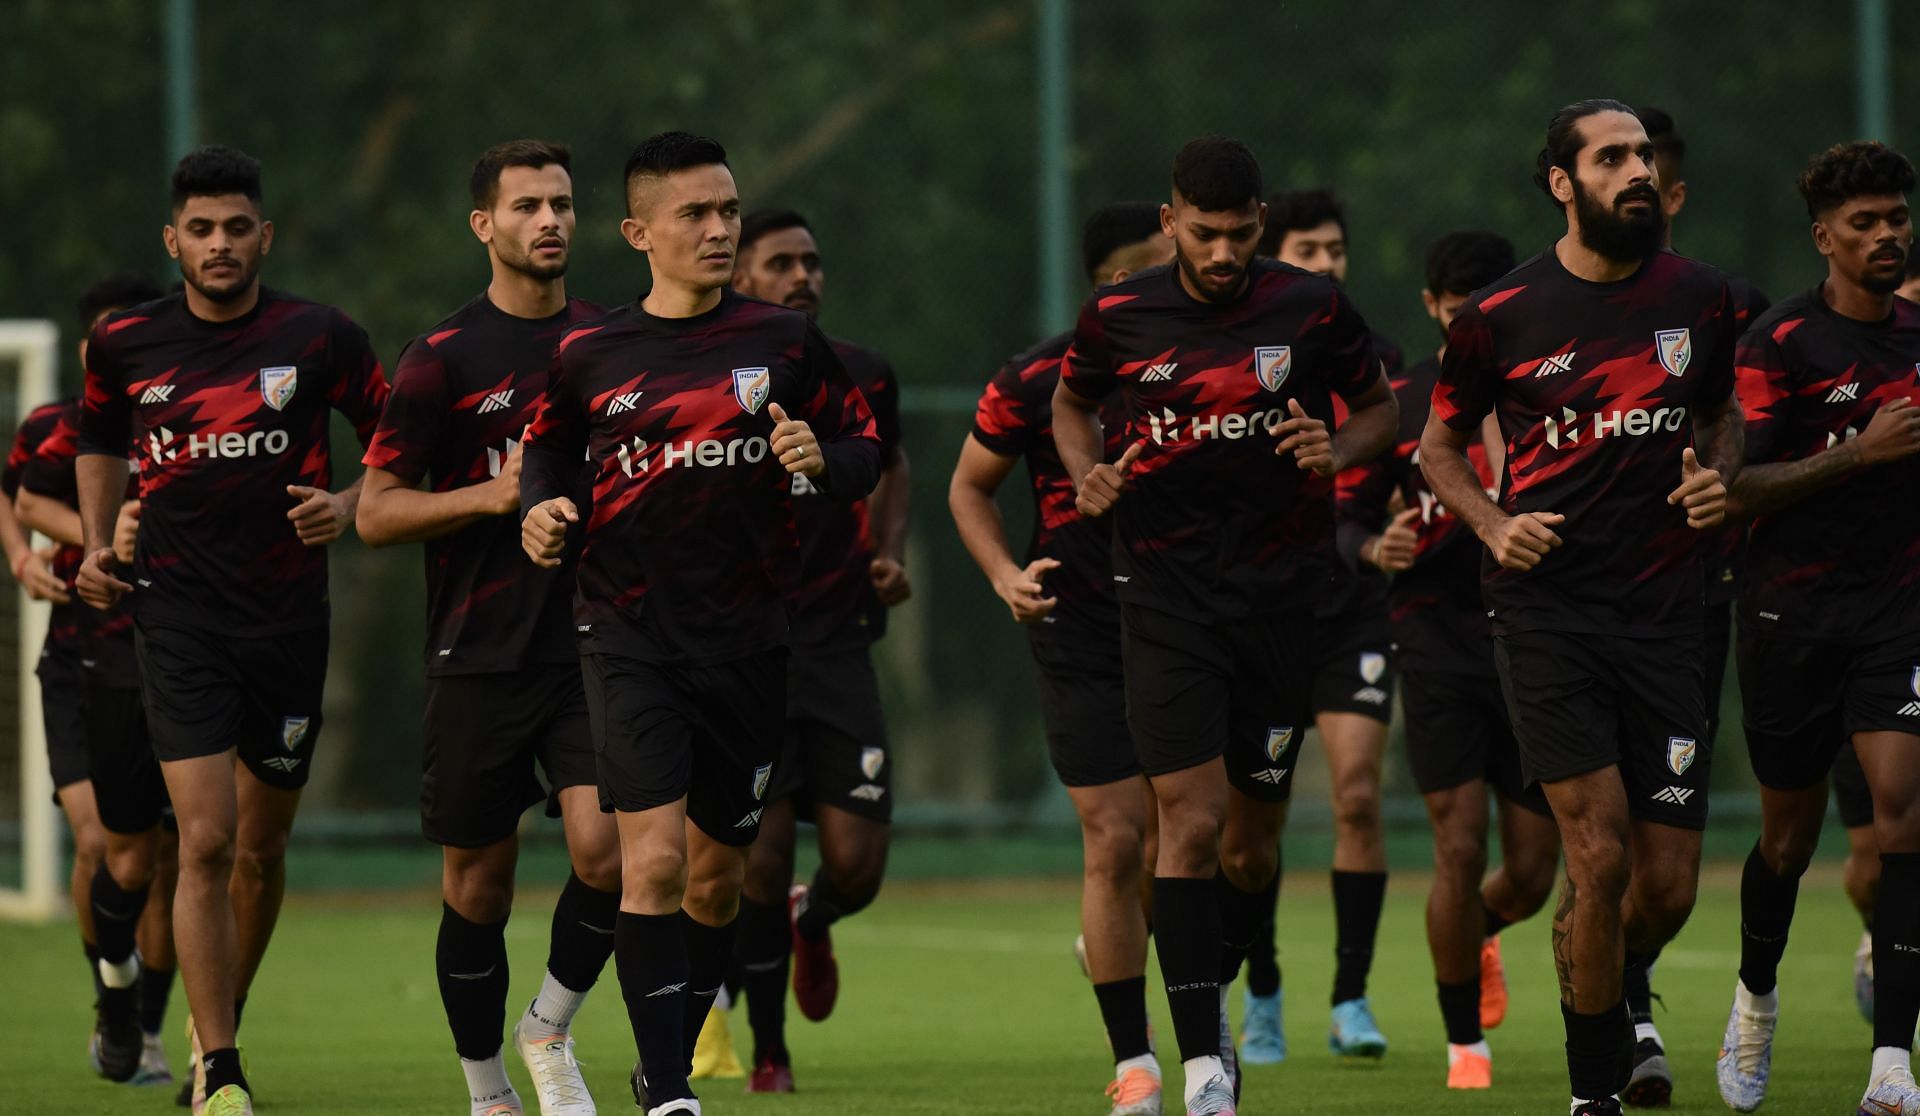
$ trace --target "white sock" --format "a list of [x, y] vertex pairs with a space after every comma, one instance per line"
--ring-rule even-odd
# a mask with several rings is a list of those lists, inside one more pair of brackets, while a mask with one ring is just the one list
[[1650, 1039], [1663, 1046], [1664, 1044], [1659, 1032], [1653, 1023], [1649, 1022], [1640, 1022], [1635, 1024], [1635, 1039], [1636, 1043], [1643, 1040]]
[[1895, 1047], [1876, 1047], [1873, 1052], [1870, 1081], [1876, 1082], [1882, 1079], [1890, 1071], [1896, 1069], [1911, 1070], [1911, 1052], [1909, 1048]]
[[136, 950], [116, 966], [103, 958], [99, 960], [97, 966], [103, 983], [110, 989], [120, 990], [134, 987], [140, 974], [141, 963], [139, 955]]
[[1138, 1056], [1121, 1061], [1116, 1064], [1115, 1079], [1117, 1080], [1125, 1076], [1127, 1072], [1135, 1068], [1144, 1069], [1157, 1079], [1161, 1076], [1160, 1067], [1152, 1054]]
[[1490, 1060], [1491, 1054], [1489, 1045], [1484, 1039], [1472, 1044], [1449, 1044], [1448, 1050], [1449, 1066], [1453, 1065], [1460, 1057], [1470, 1053]]
[[585, 1000], [587, 993], [573, 991], [560, 982], [548, 971], [544, 976], [541, 990], [529, 1006], [526, 1016], [547, 1028], [550, 1033], [563, 1034], [569, 1031], [572, 1020]]
[[1778, 1014], [1778, 988], [1763, 996], [1756, 996], [1748, 990], [1743, 981], [1736, 981], [1735, 1007], [1741, 1013], [1768, 1016]]
[[498, 1102], [509, 1097], [517, 1098], [507, 1076], [500, 1052], [488, 1059], [477, 1061], [460, 1058], [461, 1067], [466, 1079], [472, 1104], [476, 1107]]
[[1209, 1055], [1186, 1060], [1183, 1064], [1185, 1072], [1185, 1101], [1190, 1104], [1199, 1091], [1208, 1083], [1216, 1077], [1225, 1078], [1225, 1072], [1221, 1058], [1216, 1055]]

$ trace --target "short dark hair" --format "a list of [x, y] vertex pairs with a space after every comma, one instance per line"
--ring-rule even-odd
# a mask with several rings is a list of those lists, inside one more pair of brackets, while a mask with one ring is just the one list
[[623, 180], [630, 198], [634, 180], [643, 177], [663, 177], [676, 171], [711, 165], [728, 166], [726, 150], [717, 140], [677, 130], [658, 133], [644, 140], [633, 149], [625, 163]]
[[1514, 269], [1515, 247], [1504, 237], [1491, 231], [1470, 229], [1448, 232], [1431, 245], [1426, 256], [1426, 287], [1434, 295], [1467, 295], [1484, 288]]
[[262, 200], [262, 167], [258, 160], [235, 148], [221, 145], [206, 145], [195, 149], [180, 159], [172, 173], [171, 184], [171, 207], [177, 211], [190, 197], [241, 194], [257, 203]]
[[1322, 187], [1303, 189], [1277, 192], [1270, 198], [1267, 218], [1258, 252], [1266, 256], [1276, 256], [1287, 232], [1312, 230], [1331, 220], [1339, 225], [1343, 239], [1349, 234], [1344, 203], [1332, 190]]
[[1553, 197], [1550, 182], [1550, 172], [1555, 166], [1573, 175], [1577, 157], [1586, 144], [1577, 127], [1578, 121], [1590, 116], [1608, 112], [1620, 112], [1635, 116], [1635, 110], [1622, 101], [1606, 98], [1593, 98], [1572, 103], [1557, 110], [1549, 120], [1544, 145], [1537, 156], [1533, 181], [1557, 208], [1561, 203]]
[[1633, 110], [1645, 129], [1653, 145], [1656, 159], [1673, 171], [1676, 179], [1683, 178], [1687, 151], [1687, 145], [1672, 116], [1666, 110], [1653, 106], [1640, 106]]
[[538, 140], [523, 139], [498, 143], [484, 151], [473, 168], [469, 185], [475, 209], [490, 209], [498, 198], [500, 175], [508, 167], [526, 167], [534, 169], [555, 165], [571, 174], [570, 151], [567, 145]]
[[1100, 265], [1117, 251], [1145, 240], [1161, 232], [1160, 207], [1156, 203], [1138, 202], [1123, 202], [1104, 206], [1090, 215], [1083, 224], [1081, 242], [1081, 257], [1084, 271], [1090, 282], [1098, 283]]
[[804, 216], [795, 210], [767, 208], [753, 211], [743, 218], [737, 251], [742, 254], [759, 239], [776, 232], [797, 228], [812, 232], [810, 224]]
[[129, 270], [112, 274], [92, 284], [81, 295], [76, 306], [81, 330], [89, 330], [98, 316], [104, 311], [124, 309], [160, 298], [163, 292], [159, 285], [145, 275], [135, 271]]
[[1799, 177], [1797, 185], [1811, 218], [1816, 219], [1854, 197], [1881, 195], [1910, 195], [1916, 186], [1916, 175], [1912, 164], [1900, 153], [1878, 141], [1857, 141], [1835, 145], [1815, 156]]
[[1219, 135], [1210, 135], [1188, 141], [1176, 154], [1172, 167], [1172, 187], [1188, 202], [1203, 211], [1215, 212], [1238, 210], [1251, 203], [1257, 203], [1264, 191], [1260, 167], [1251, 150], [1239, 141]]

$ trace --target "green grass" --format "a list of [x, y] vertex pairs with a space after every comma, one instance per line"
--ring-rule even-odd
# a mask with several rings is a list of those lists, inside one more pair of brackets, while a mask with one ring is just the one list
[[[807, 1024], [790, 1011], [799, 1094], [785, 1098], [742, 1096], [738, 1082], [704, 1082], [705, 1107], [711, 1114], [1101, 1114], [1110, 1070], [1093, 1000], [1069, 953], [1077, 919], [1072, 882], [896, 885], [872, 910], [837, 930], [844, 984], [837, 1013], [826, 1024]], [[430, 894], [298, 895], [291, 899], [271, 955], [250, 1001], [244, 1038], [265, 1113], [462, 1113], [462, 1087], [431, 971], [438, 901]], [[1402, 873], [1389, 894], [1371, 997], [1393, 1048], [1382, 1064], [1336, 1065], [1323, 1044], [1333, 929], [1324, 873], [1303, 871], [1288, 881], [1280, 923], [1291, 1060], [1249, 1070], [1244, 1113], [1564, 1113], [1563, 1041], [1543, 920], [1509, 930], [1505, 949], [1514, 1003], [1507, 1023], [1492, 1034], [1497, 1084], [1491, 1094], [1453, 1095], [1442, 1088], [1445, 1056], [1421, 922], [1424, 879]], [[9, 1072], [0, 1075], [0, 1112], [170, 1113], [170, 1092], [108, 1085], [91, 1076], [83, 1058], [90, 1013], [72, 928], [0, 926], [7, 1005], [0, 1031]], [[1849, 1111], [1865, 1082], [1869, 1033], [1850, 996], [1851, 955], [1860, 931], [1830, 866], [1819, 866], [1803, 888], [1793, 944], [1781, 973], [1787, 1009], [1779, 1032], [1770, 1112]], [[1737, 964], [1737, 869], [1710, 869], [1694, 919], [1655, 974], [1667, 1009], [1657, 1015], [1677, 1073], [1677, 1112], [1722, 1113], [1712, 1067]], [[582, 1059], [603, 1112], [631, 1111], [625, 1076], [633, 1054], [611, 969], [575, 1025]], [[510, 932], [516, 1006], [532, 995], [543, 961], [548, 893], [528, 888]], [[177, 1072], [185, 1054], [178, 1028], [185, 1000], [177, 990], [167, 1038]], [[1149, 996], [1163, 1045], [1172, 1043], [1156, 983]], [[1178, 1096], [1179, 1068], [1167, 1048], [1168, 1082]], [[745, 1012], [735, 1012], [736, 1037], [746, 1055]], [[524, 1073], [509, 1054], [513, 1078], [530, 1101]]]

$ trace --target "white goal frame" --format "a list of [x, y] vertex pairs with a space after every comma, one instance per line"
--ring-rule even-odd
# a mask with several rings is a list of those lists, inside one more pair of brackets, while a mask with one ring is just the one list
[[[62, 855], [61, 821], [51, 796], [52, 789], [38, 681], [34, 671], [49, 622], [50, 605], [32, 599], [16, 584], [11, 588], [18, 596], [18, 686], [21, 849], [21, 887], [0, 887], [0, 920], [47, 922], [59, 917], [65, 906], [65, 889], [60, 878]], [[23, 419], [32, 408], [55, 398], [58, 328], [49, 320], [0, 320], [0, 353], [18, 358], [18, 376], [13, 386], [16, 415]]]

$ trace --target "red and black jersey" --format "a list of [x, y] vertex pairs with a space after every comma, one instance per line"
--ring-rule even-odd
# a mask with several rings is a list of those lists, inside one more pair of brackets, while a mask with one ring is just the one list
[[1682, 451], [1693, 444], [1693, 417], [1726, 404], [1731, 394], [1736, 321], [1727, 281], [1718, 270], [1664, 250], [1652, 256], [1629, 279], [1592, 283], [1569, 274], [1550, 247], [1472, 297], [1454, 320], [1431, 407], [1454, 430], [1476, 434], [1487, 413], [1496, 413], [1507, 453], [1499, 503], [1507, 513], [1550, 512], [1567, 517], [1555, 530], [1565, 543], [1529, 572], [1505, 570], [1487, 554], [1482, 562], [1485, 603], [1495, 633], [1543, 630], [1649, 636], [1699, 631], [1704, 619], [1705, 566], [1713, 540], [1687, 525], [1684, 509], [1665, 500], [1681, 482]]
[[872, 490], [881, 457], [871, 413], [829, 342], [806, 315], [728, 291], [713, 310], [685, 319], [655, 318], [634, 302], [562, 336], [544, 400], [523, 451], [522, 508], [570, 494], [584, 453], [593, 475], [593, 502], [579, 568], [574, 622], [583, 649], [652, 662], [707, 664], [745, 657], [789, 643], [788, 604], [799, 560], [788, 473], [769, 450], [770, 402], [812, 425], [828, 469], [813, 483], [834, 499], [857, 500]]
[[286, 491], [290, 485], [330, 489], [329, 410], [338, 410], [353, 424], [364, 445], [371, 437], [388, 389], [365, 332], [335, 308], [264, 288], [254, 309], [230, 322], [196, 319], [179, 293], [114, 314], [97, 325], [89, 343], [86, 392], [81, 415], [81, 454], [127, 455], [137, 425], [144, 435], [141, 526], [132, 573], [134, 610], [141, 619], [238, 636], [259, 637], [323, 626], [328, 620], [327, 547], [303, 545], [287, 513], [299, 502]]
[[[56, 606], [55, 627], [48, 632], [51, 643], [57, 630], [63, 639], [72, 639], [84, 664], [102, 675], [111, 686], [137, 687], [140, 677], [133, 645], [133, 617], [127, 600], [104, 612], [88, 607], [76, 597], [68, 606]], [[57, 422], [36, 447], [20, 473], [19, 487], [77, 510], [79, 504], [76, 465], [79, 447], [79, 402], [63, 403]], [[62, 546], [54, 559], [54, 572], [72, 591], [83, 552], [79, 547]], [[141, 464], [136, 456], [130, 463], [126, 499], [138, 499]]]
[[[1319, 609], [1319, 616], [1338, 626], [1350, 623], [1362, 623], [1383, 613], [1387, 607], [1387, 577], [1378, 568], [1357, 559], [1358, 546], [1336, 548], [1342, 560], [1331, 564], [1332, 577]], [[1357, 526], [1374, 535], [1384, 528], [1384, 522], [1368, 528], [1352, 523], [1356, 506], [1370, 503], [1369, 489], [1391, 490], [1391, 481], [1383, 481], [1388, 464], [1387, 454], [1354, 466], [1336, 474], [1334, 487], [1336, 538], [1342, 538]], [[1396, 344], [1377, 334], [1372, 341], [1383, 373], [1391, 386], [1404, 372], [1404, 354]], [[1350, 411], [1343, 399], [1337, 395], [1333, 396], [1334, 430], [1346, 423]]]
[[[1058, 453], [1052, 430], [1052, 400], [1073, 334], [1064, 332], [1009, 360], [990, 380], [977, 403], [971, 434], [985, 448], [1004, 457], [1025, 457], [1035, 513], [1025, 561], [1052, 558], [1061, 564], [1043, 578], [1044, 594], [1059, 602], [1043, 623], [1032, 626], [1032, 638], [1111, 655], [1118, 653], [1120, 626], [1119, 607], [1113, 596], [1111, 521], [1084, 517], [1077, 511], [1075, 487]], [[1101, 416], [1106, 462], [1117, 460], [1127, 444], [1126, 416], [1118, 392], [1104, 399]]]
[[[821, 494], [809, 477], [791, 474], [792, 507], [800, 545], [800, 565], [793, 597], [791, 641], [795, 646], [821, 649], [867, 645], [884, 635], [887, 611], [873, 586], [869, 566], [875, 555], [867, 502], [837, 499]], [[870, 410], [880, 447], [882, 471], [896, 462], [900, 451], [899, 385], [892, 366], [880, 353], [849, 341], [829, 337], [830, 344]]]
[[[1785, 508], [1760, 516], [1752, 522], [1738, 616], [1744, 632], [1840, 644], [1872, 643], [1897, 635], [1911, 635], [1920, 625], [1920, 517], [1912, 513], [1914, 493], [1920, 490], [1920, 457], [1910, 457], [1861, 470]], [[1758, 465], [1805, 459], [1856, 437], [1880, 408], [1901, 397], [1920, 405], [1920, 306], [1896, 298], [1889, 318], [1868, 324], [1833, 312], [1818, 286], [1773, 308], [1743, 337], [1738, 350], [1738, 389], [1747, 424], [1746, 461]]]
[[[605, 308], [574, 298], [557, 314], [543, 319], [521, 319], [499, 310], [484, 292], [407, 346], [395, 367], [392, 388], [363, 464], [384, 470], [410, 486], [429, 478], [433, 492], [444, 492], [489, 481], [497, 475], [535, 417], [557, 342], [571, 326], [606, 315]], [[529, 665], [574, 663], [578, 656], [570, 619], [575, 546], [559, 569], [546, 570], [529, 563], [522, 549], [518, 516], [506, 515], [480, 521], [425, 543], [428, 631], [425, 662], [430, 676], [514, 671]]]
[[1330, 576], [1333, 528], [1332, 482], [1275, 453], [1290, 399], [1297, 399], [1310, 416], [1333, 423], [1332, 395], [1358, 396], [1375, 382], [1379, 368], [1367, 326], [1333, 280], [1264, 258], [1252, 261], [1243, 292], [1230, 303], [1204, 303], [1185, 292], [1173, 264], [1149, 269], [1099, 291], [1083, 308], [1062, 374], [1069, 389], [1085, 399], [1102, 400], [1118, 391], [1125, 404], [1128, 440], [1144, 445], [1114, 515], [1114, 579], [1119, 600], [1203, 621], [1279, 612], [1315, 612]]
[[[1707, 601], [1711, 604], [1722, 605], [1735, 599], [1744, 562], [1747, 528], [1745, 524], [1730, 521], [1714, 532], [1714, 548], [1708, 569]], [[1770, 309], [1771, 303], [1767, 296], [1743, 277], [1729, 274], [1727, 278], [1732, 296], [1738, 332], [1742, 334]]]
[[[0, 474], [0, 489], [10, 501], [16, 499], [21, 488], [50, 496], [42, 487], [26, 483], [36, 457], [42, 450], [57, 450], [64, 445], [70, 460], [77, 433], [78, 401], [70, 399], [41, 405], [29, 412], [18, 428]], [[62, 545], [57, 548], [51, 564], [53, 574], [67, 585], [72, 600], [66, 604], [52, 604], [43, 654], [83, 661], [88, 655], [91, 608], [71, 593], [82, 556], [80, 547]], [[70, 496], [63, 501], [72, 506], [75, 502]], [[71, 485], [71, 465], [67, 481]]]

